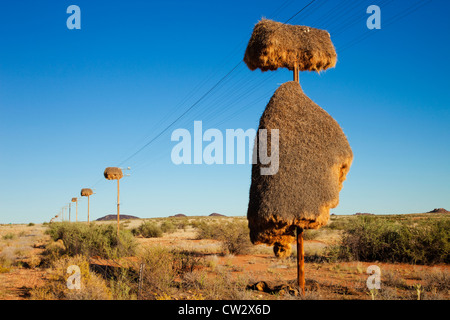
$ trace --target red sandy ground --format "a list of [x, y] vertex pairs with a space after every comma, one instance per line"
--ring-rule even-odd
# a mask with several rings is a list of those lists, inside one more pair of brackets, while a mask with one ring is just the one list
[[[368, 266], [373, 265], [379, 266], [382, 273], [389, 271], [398, 275], [405, 280], [407, 285], [424, 284], [420, 277], [436, 268], [443, 270], [450, 271], [450, 266], [446, 265], [432, 266], [424, 266], [405, 264], [395, 264], [371, 262], [309, 263], [305, 263], [306, 285], [307, 291], [316, 292], [315, 298], [324, 299], [370, 299], [365, 284], [368, 276], [366, 272]], [[271, 254], [261, 254], [226, 256], [217, 255], [217, 265], [231, 272], [234, 277], [246, 277], [253, 283], [264, 281], [271, 286], [295, 282], [297, 274], [295, 259], [277, 259]], [[12, 267], [9, 272], [0, 273], [0, 300], [6, 300], [29, 299], [29, 291], [34, 288], [45, 284], [47, 274], [46, 270], [38, 268], [32, 269], [20, 267]], [[165, 237], [157, 239], [138, 239], [144, 245], [161, 244], [174, 246], [181, 245], [211, 247], [218, 244], [212, 240], [195, 240], [182, 237]], [[255, 298], [266, 299], [278, 298], [278, 296], [270, 295], [266, 293], [255, 291]], [[405, 289], [395, 288], [399, 297], [405, 295]], [[205, 257], [216, 255], [210, 252], [205, 254]], [[446, 292], [444, 299], [450, 299], [450, 295]], [[305, 240], [305, 245], [310, 242]], [[383, 287], [383, 277], [381, 283]]]
[[14, 268], [9, 273], [0, 273], [0, 300], [21, 300], [28, 299], [30, 290], [36, 287], [43, 286], [46, 280], [46, 271], [38, 269]]

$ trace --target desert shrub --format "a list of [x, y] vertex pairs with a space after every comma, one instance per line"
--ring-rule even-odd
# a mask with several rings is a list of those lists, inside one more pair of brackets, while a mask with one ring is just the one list
[[205, 265], [204, 258], [190, 251], [184, 250], [171, 250], [174, 257], [174, 268], [178, 274], [186, 273], [187, 272], [191, 272]]
[[185, 217], [181, 217], [183, 218], [177, 218], [173, 220], [173, 224], [174, 223], [176, 228], [186, 230], [186, 229], [189, 224], [188, 219]]
[[166, 220], [161, 223], [160, 227], [163, 233], [172, 233], [176, 230], [176, 226], [170, 221], [169, 221]]
[[184, 274], [182, 281], [183, 286], [191, 291], [200, 292], [199, 296], [203, 299], [212, 300], [249, 300], [253, 298], [250, 291], [246, 289], [250, 280], [245, 276], [238, 277], [236, 278], [231, 275], [231, 272], [224, 270], [217, 270], [214, 277], [209, 277], [205, 271], [195, 271]]
[[375, 261], [398, 262], [424, 264], [445, 263], [450, 263], [450, 244], [449, 240], [450, 224], [450, 219], [444, 218], [440, 219], [415, 222], [411, 219], [396, 220], [386, 219], [379, 217], [358, 217], [347, 228], [344, 233], [339, 249], [336, 253], [340, 258], [364, 261]]
[[156, 246], [147, 249], [140, 257], [141, 263], [144, 264], [143, 274], [142, 289], [141, 297], [144, 299], [155, 299], [157, 294], [171, 294], [174, 290], [174, 280], [177, 275], [176, 262], [173, 252], [168, 249], [161, 246]]
[[329, 223], [325, 226], [323, 227], [324, 229], [339, 230], [344, 230], [348, 227], [350, 222], [350, 218], [332, 218]]
[[[66, 256], [52, 262], [48, 281], [45, 286], [36, 288], [31, 291], [31, 299], [36, 300], [102, 300], [111, 299], [111, 293], [107, 285], [106, 281], [93, 272], [89, 272], [89, 263], [87, 257], [81, 255], [77, 255], [72, 257]], [[79, 267], [80, 271], [80, 275], [81, 289], [69, 289], [67, 285], [67, 281], [71, 274], [67, 274], [68, 266], [75, 265]]]
[[231, 222], [224, 222], [208, 223], [204, 222], [198, 225], [197, 239], [214, 239], [222, 242], [223, 250], [232, 254], [244, 254], [249, 252], [252, 246], [250, 241], [248, 223], [244, 220], [238, 220]]
[[192, 227], [195, 228], [199, 228], [199, 226], [205, 223], [205, 222], [200, 219], [192, 219], [194, 220], [190, 220], [188, 224]]
[[394, 271], [388, 270], [384, 270], [382, 273], [382, 285], [387, 286], [395, 288], [408, 289], [405, 279], [401, 277], [399, 273]]
[[111, 224], [105, 224], [99, 225], [91, 223], [90, 225], [79, 223], [52, 223], [47, 231], [54, 241], [61, 240], [65, 248], [64, 253], [70, 256], [80, 255], [89, 256], [98, 256], [106, 258], [115, 258], [134, 254], [137, 245], [130, 231], [121, 229], [119, 235], [119, 240], [117, 237], [117, 230], [115, 225]]
[[225, 273], [218, 270], [212, 278], [203, 268], [206, 264], [205, 259], [187, 251], [172, 250], [162, 246], [155, 246], [146, 249], [140, 256], [140, 262], [144, 265], [143, 272], [142, 291], [140, 297], [142, 299], [175, 299], [179, 298], [200, 299], [234, 299], [243, 298], [245, 294], [245, 288], [247, 284], [232, 278], [229, 272]]
[[145, 238], [147, 238], [162, 237], [163, 233], [163, 232], [160, 227], [159, 227], [154, 223], [146, 221], [144, 221], [141, 225], [136, 228], [132, 229], [132, 231], [133, 235], [137, 236], [141, 236]]
[[32, 255], [26, 262], [26, 267], [33, 269], [34, 269], [39, 266], [42, 262], [42, 260], [40, 256]]
[[449, 292], [450, 288], [450, 272], [446, 270], [435, 269], [430, 272], [425, 273], [423, 277], [424, 283], [424, 288], [427, 290], [431, 291], [435, 290], [439, 292]]
[[66, 252], [66, 248], [62, 240], [58, 239], [47, 244], [43, 253], [42, 266], [50, 266], [51, 263], [56, 260], [62, 257]]
[[111, 296], [113, 300], [137, 300], [138, 280], [138, 274], [136, 269], [128, 268], [118, 268], [112, 270], [109, 274], [108, 280], [107, 278], [109, 291], [111, 292]]
[[1, 256], [0, 254], [0, 273], [7, 273], [10, 271], [12, 264], [13, 266], [14, 261], [6, 256], [2, 254]]
[[303, 239], [306, 240], [312, 240], [316, 239], [319, 235], [321, 231], [319, 230], [315, 230], [311, 229], [309, 230], [304, 230], [303, 233]]
[[216, 223], [208, 223], [203, 221], [196, 224], [195, 223], [195, 227], [197, 230], [197, 238], [198, 240], [205, 239], [210, 239], [219, 240], [219, 234], [218, 230], [220, 227], [220, 225]]
[[16, 238], [16, 235], [12, 233], [8, 233], [2, 236], [3, 240], [12, 240]]
[[223, 246], [229, 253], [234, 254], [245, 254], [249, 252], [252, 246], [249, 235], [249, 231], [248, 226], [246, 221], [241, 222], [231, 223], [225, 225], [222, 229], [219, 238], [222, 242]]

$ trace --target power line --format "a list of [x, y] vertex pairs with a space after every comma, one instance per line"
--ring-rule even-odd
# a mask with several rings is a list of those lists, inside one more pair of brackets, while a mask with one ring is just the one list
[[[157, 134], [150, 140], [137, 150], [120, 162], [119, 166], [122, 165], [133, 158], [154, 142], [195, 108], [208, 99], [211, 96], [212, 92], [224, 87], [226, 83], [230, 80], [232, 75], [236, 75], [236, 71], [242, 64], [242, 60], [222, 77], [207, 91], [176, 118], [167, 125]], [[224, 96], [229, 100], [221, 100], [222, 104], [230, 100], [234, 100], [226, 105], [228, 106], [235, 105], [250, 95], [266, 81], [275, 75], [275, 72], [257, 84], [252, 85], [248, 90], [248, 79], [251, 75], [246, 76], [233, 84], [231, 92], [235, 93], [240, 92], [238, 96], [230, 94], [230, 89], [215, 97], [215, 101]], [[352, 20], [356, 16], [353, 11], [341, 4], [340, 11], [345, 13], [339, 17], [334, 16], [327, 20], [329, 26], [339, 24], [338, 34], [342, 34], [350, 26], [359, 21]], [[195, 95], [198, 91], [201, 88], [212, 79], [215, 73], [214, 72], [193, 89], [181, 102], [176, 105], [175, 110], [180, 107]], [[313, 11], [324, 4], [321, 3], [313, 9], [312, 5], [317, 1], [312, 0], [283, 23], [295, 20], [302, 12]], [[431, 0], [416, 7], [417, 3], [409, 8], [405, 13], [405, 11], [397, 15], [384, 26], [387, 26], [401, 19], [417, 10]], [[244, 108], [254, 104], [267, 97], [264, 95], [255, 100], [251, 103], [246, 104], [237, 110], [223, 118], [219, 123], [223, 123], [238, 115]], [[230, 109], [222, 108], [219, 112], [215, 112], [220, 106], [218, 103], [214, 108], [208, 109], [207, 118], [221, 116]], [[370, 32], [362, 37], [358, 37], [349, 42], [341, 51], [345, 50], [362, 41], [374, 33]], [[165, 116], [161, 124], [166, 121], [173, 112], [169, 111]], [[288, 5], [289, 1], [285, 1], [280, 8]], [[333, 9], [328, 12], [328, 17], [335, 12]], [[338, 19], [346, 16], [344, 23]], [[94, 186], [105, 179], [102, 178], [92, 186]], [[384, 3], [389, 4], [392, 0], [385, 0]], [[315, 21], [324, 20], [324, 16], [320, 16], [322, 17]], [[233, 51], [239, 49], [243, 41]], [[141, 162], [139, 167], [143, 167]], [[350, 8], [355, 8], [355, 5]]]
[[184, 116], [203, 100], [207, 95], [211, 92], [230, 75], [242, 62], [241, 60], [238, 64], [237, 64], [224, 76], [210, 89], [201, 97], [185, 111], [167, 126], [159, 133], [152, 139], [143, 146], [138, 150], [131, 155], [120, 163], [119, 162], [119, 166], [123, 164], [135, 156], [152, 143], [169, 129], [174, 124], [180, 119]]
[[287, 20], [284, 22], [285, 24], [289, 22], [289, 21], [293, 19], [302, 12], [315, 2], [317, 0], [313, 0], [304, 7], [297, 12]]
[[[154, 142], [157, 139], [168, 130], [177, 122], [194, 108], [213, 91], [226, 79], [235, 71], [242, 62], [241, 60], [211, 88], [194, 103], [186, 110], [179, 116], [161, 131], [153, 138], [132, 154], [126, 158], [126, 159], [119, 163], [119, 166], [123, 164], [128, 161]], [[287, 23], [313, 4], [317, 0], [312, 0], [305, 6], [284, 22]]]
[[[215, 101], [219, 100], [222, 96], [227, 95], [227, 97], [231, 97], [234, 101], [231, 103], [226, 104], [228, 108], [230, 105], [237, 104], [241, 100], [245, 98], [250, 94], [258, 87], [263, 83], [267, 81], [275, 75], [275, 73], [267, 77], [257, 85], [253, 85], [249, 90], [243, 86], [239, 88], [245, 92], [241, 93], [238, 97], [229, 95], [229, 92], [225, 92], [220, 96], [215, 98], [214, 102]], [[127, 161], [128, 161], [143, 150], [149, 145], [155, 141], [174, 124], [179, 121], [182, 117], [201, 101], [197, 101], [197, 102], [165, 128], [163, 131], [126, 159], [120, 164], [122, 164]], [[215, 89], [219, 88], [225, 83], [225, 79], [235, 70], [236, 70], [238, 66], [242, 64], [241, 60], [230, 72], [221, 79], [217, 84], [198, 100], [206, 99], [206, 96]], [[284, 24], [292, 20], [309, 7], [317, 0], [313, 0], [299, 10], [284, 22]], [[214, 108], [210, 108], [207, 113], [206, 117], [216, 117], [224, 113], [225, 108], [217, 112], [216, 111], [219, 105]], [[225, 120], [226, 121], [237, 116], [239, 110], [238, 110]], [[239, 87], [239, 82], [233, 83], [233, 91], [235, 87]], [[245, 79], [244, 77], [244, 82], [249, 82], [246, 78], [251, 78], [252, 76], [250, 73]], [[267, 98], [265, 96], [258, 98], [258, 102], [263, 98]], [[226, 99], [225, 101], [221, 100], [222, 104], [225, 105]], [[203, 118], [205, 115], [202, 110]], [[140, 167], [143, 165], [139, 165], [136, 167]], [[247, 104], [252, 105], [253, 103]], [[239, 109], [242, 110], [243, 108]]]
[[[386, 23], [383, 24], [384, 27], [387, 27], [400, 20], [416, 11], [420, 8], [431, 2], [431, 0], [429, 0], [424, 2], [420, 1], [417, 2], [411, 6], [405, 11], [399, 13]], [[378, 32], [367, 32], [349, 42], [339, 50], [341, 52], [347, 50], [357, 44], [361, 42], [371, 36], [377, 33]]]
[[[119, 167], [125, 163], [134, 157], [150, 145], [166, 132], [177, 122], [187, 114], [208, 96], [211, 92], [220, 87], [229, 76], [242, 64], [242, 59], [224, 76], [217, 82], [203, 95], [186, 110], [179, 116], [168, 125], [153, 138], [146, 143], [140, 148], [129, 156], [126, 159], [119, 163]], [[191, 97], [207, 82], [214, 76], [215, 72], [212, 72], [209, 76], [191, 91], [175, 108], [179, 107]], [[298, 11], [285, 22], [285, 24], [297, 16], [317, 0], [312, 0], [308, 4]], [[239, 43], [229, 55], [226, 59], [229, 60], [246, 40], [244, 40]], [[105, 179], [99, 178], [95, 183], [91, 185], [92, 187], [96, 186]], [[286, 5], [288, 1], [287, 1], [280, 6], [278, 8], [275, 12], [279, 11], [281, 9]], [[161, 123], [167, 119], [172, 113], [168, 112]], [[227, 62], [225, 60], [224, 64]]]

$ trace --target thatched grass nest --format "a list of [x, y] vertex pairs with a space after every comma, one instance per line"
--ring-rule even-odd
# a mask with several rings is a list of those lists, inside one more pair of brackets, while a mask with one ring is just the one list
[[299, 71], [315, 71], [319, 72], [328, 68], [335, 66], [337, 59], [335, 49], [330, 39], [330, 35], [327, 31], [305, 26], [285, 24], [266, 19], [262, 19], [259, 23], [256, 24], [246, 50], [244, 60], [250, 70], [261, 69], [262, 71], [273, 70], [280, 68], [287, 68], [292, 71], [298, 62]]
[[288, 244], [294, 240], [296, 226], [305, 229], [316, 229], [327, 223], [329, 216], [329, 209], [337, 206], [339, 201], [339, 193], [353, 159], [353, 154], [345, 135], [337, 122], [326, 112], [305, 95], [297, 82], [292, 81], [283, 84], [277, 89], [266, 108], [260, 120], [259, 129], [268, 129], [268, 150], [271, 150], [270, 141], [270, 129], [279, 129], [279, 171], [273, 175], [261, 175], [260, 168], [266, 166], [260, 163], [252, 164], [252, 176], [247, 216], [249, 223], [251, 241], [255, 244], [262, 243], [276, 246], [279, 251], [289, 250]]
[[121, 169], [116, 167], [107, 167], [104, 172], [104, 177], [109, 180], [117, 180], [122, 178], [123, 177], [123, 173]]
[[77, 202], [78, 199], [74, 197], [74, 198], [71, 199], [71, 202]]
[[80, 191], [81, 196], [89, 196], [93, 194], [93, 193], [92, 189], [86, 188], [81, 189], [81, 193]]

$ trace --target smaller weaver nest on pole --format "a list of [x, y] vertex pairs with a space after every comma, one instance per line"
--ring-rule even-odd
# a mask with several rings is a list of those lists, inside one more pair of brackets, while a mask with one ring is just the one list
[[108, 180], [118, 180], [122, 178], [123, 177], [123, 173], [121, 169], [116, 167], [107, 167], [104, 172], [104, 177]]
[[252, 71], [258, 68], [263, 71], [276, 70], [279, 68], [286, 68], [292, 71], [297, 64], [300, 71], [314, 71], [319, 72], [335, 66], [337, 59], [336, 51], [330, 39], [330, 35], [327, 31], [305, 26], [285, 24], [267, 19], [263, 19], [255, 25], [253, 32], [245, 52], [244, 61]]
[[88, 188], [85, 188], [81, 189], [81, 196], [89, 196], [93, 194], [93, 193], [92, 189]]

